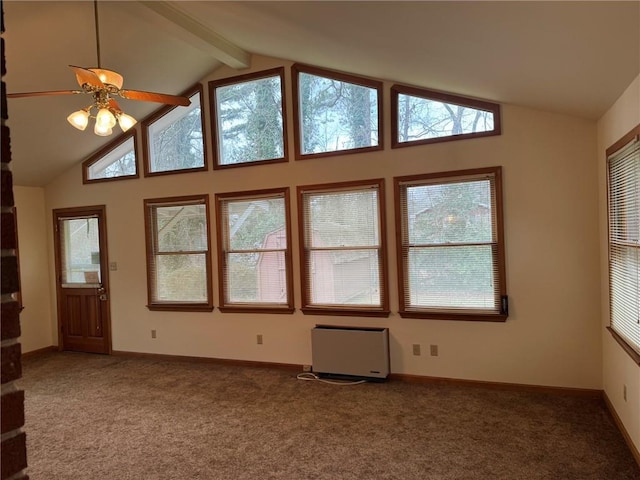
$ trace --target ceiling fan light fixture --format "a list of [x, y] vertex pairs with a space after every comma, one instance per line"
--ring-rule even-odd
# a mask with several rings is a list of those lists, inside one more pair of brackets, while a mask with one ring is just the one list
[[[95, 119], [94, 134], [101, 136], [110, 136], [117, 122], [124, 133], [132, 128], [137, 122], [135, 118], [122, 112], [121, 108], [113, 97], [117, 96], [127, 99], [146, 101], [178, 106], [189, 106], [191, 102], [187, 97], [151, 92], [132, 90], [122, 90], [123, 78], [119, 73], [101, 68], [100, 53], [100, 43], [98, 13], [98, 0], [93, 0], [96, 40], [97, 68], [87, 68], [69, 65], [75, 74], [80, 90], [69, 90], [19, 93], [7, 94], [8, 98], [26, 97], [46, 95], [89, 94], [93, 96], [93, 104], [81, 110], [74, 112], [67, 117], [67, 121], [75, 128], [82, 131], [86, 130], [90, 118]], [[91, 115], [95, 108], [97, 115]]]
[[123, 76], [115, 72], [110, 70], [98, 68], [91, 68], [87, 69], [95, 73], [98, 77], [102, 83], [115, 86], [117, 89], [121, 89], [123, 85]]
[[73, 113], [67, 117], [67, 120], [71, 125], [79, 130], [84, 131], [88, 125], [89, 117], [89, 112], [85, 110], [80, 110]]
[[96, 121], [94, 128], [94, 133], [99, 136], [108, 136], [112, 134], [113, 132], [111, 127], [101, 125], [97, 122]]
[[118, 123], [123, 132], [127, 131], [137, 123], [136, 119], [131, 116], [121, 112], [117, 117], [118, 121]]
[[116, 119], [115, 117], [108, 108], [100, 108], [96, 116], [96, 125], [98, 125], [102, 128], [112, 129], [116, 123]]

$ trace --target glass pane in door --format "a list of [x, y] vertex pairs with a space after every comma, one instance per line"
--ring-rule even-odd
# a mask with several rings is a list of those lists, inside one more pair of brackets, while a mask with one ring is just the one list
[[101, 282], [100, 250], [99, 243], [99, 223], [97, 217], [87, 217], [85, 218], [61, 219], [59, 224], [61, 245], [61, 273], [63, 286], [79, 286], [83, 284], [87, 286], [98, 286]]

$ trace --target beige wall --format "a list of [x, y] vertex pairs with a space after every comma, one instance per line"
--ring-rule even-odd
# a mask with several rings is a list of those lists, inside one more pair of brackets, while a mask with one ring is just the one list
[[[601, 253], [602, 322], [603, 366], [603, 387], [636, 447], [640, 450], [640, 368], [622, 349], [614, 339], [603, 329], [609, 325], [607, 262], [608, 255], [607, 244], [606, 156], [606, 149], [640, 123], [640, 76], [638, 76], [605, 115], [598, 121], [598, 146], [597, 165], [599, 176], [599, 198]], [[623, 400], [623, 389], [626, 384], [627, 400]]]
[[[391, 340], [391, 370], [396, 373], [527, 384], [602, 389], [598, 219], [596, 152], [596, 126], [594, 122], [504, 104], [502, 136], [390, 150], [389, 107], [385, 104], [384, 151], [339, 157], [131, 180], [83, 186], [79, 164], [46, 187], [47, 216], [53, 208], [100, 204], [107, 205], [109, 260], [118, 264], [117, 271], [110, 272], [113, 342], [115, 350], [303, 364], [311, 363], [310, 329], [317, 323], [390, 327]], [[157, 312], [147, 311], [143, 199], [194, 193], [209, 193], [232, 191], [289, 186], [294, 194], [296, 185], [373, 178], [386, 178], [391, 314], [388, 319], [306, 316], [298, 310], [292, 315]], [[511, 315], [506, 323], [483, 323], [403, 319], [398, 316], [392, 176], [490, 166], [503, 165], [508, 289]], [[292, 198], [295, 305], [300, 308], [296, 202]], [[252, 71], [283, 65], [287, 68], [286, 85], [290, 85], [289, 62], [254, 56]], [[203, 80], [207, 99], [206, 81], [244, 73], [223, 68]], [[439, 357], [425, 355], [430, 344], [439, 344]], [[412, 356], [411, 344], [422, 344], [423, 356]], [[49, 264], [53, 265], [51, 228], [48, 224]], [[290, 92], [287, 96], [288, 119], [293, 119]], [[256, 334], [264, 335], [264, 345], [256, 345]], [[390, 83], [386, 82], [385, 99], [388, 103]], [[151, 339], [150, 330], [157, 329], [157, 339]], [[293, 152], [291, 125], [288, 134]], [[215, 288], [214, 302], [219, 304]]]
[[18, 221], [21, 287], [24, 309], [20, 316], [22, 334], [20, 338], [23, 353], [47, 347], [53, 345], [52, 305], [49, 287], [50, 283], [46, 225], [50, 217], [45, 210], [44, 188], [14, 186], [14, 194]]

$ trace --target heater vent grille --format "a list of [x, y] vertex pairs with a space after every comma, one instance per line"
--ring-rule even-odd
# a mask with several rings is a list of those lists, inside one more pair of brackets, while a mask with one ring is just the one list
[[312, 331], [312, 352], [313, 370], [315, 374], [384, 379], [389, 375], [389, 349], [388, 328], [350, 327], [341, 327], [325, 325], [317, 325]]

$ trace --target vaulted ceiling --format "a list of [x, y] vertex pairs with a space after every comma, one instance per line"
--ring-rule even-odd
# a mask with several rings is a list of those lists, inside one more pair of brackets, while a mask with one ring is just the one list
[[[513, 104], [597, 120], [640, 72], [640, 1], [540, 2], [413, 2], [345, 1], [255, 2], [191, 1], [169, 2], [115, 2], [102, 0], [98, 2], [102, 66], [123, 74], [126, 88], [178, 94], [224, 64], [240, 69], [250, 65], [253, 53], [505, 103]], [[41, 2], [4, 0], [7, 73], [5, 78], [8, 93], [76, 89], [75, 77], [67, 65], [97, 67], [93, 2]], [[14, 183], [26, 186], [43, 186], [114, 137], [97, 137], [90, 131], [80, 132], [67, 125], [66, 116], [89, 103], [84, 95], [9, 99], [8, 106], [12, 140]], [[158, 108], [159, 104], [121, 100], [122, 108], [139, 120]]]

